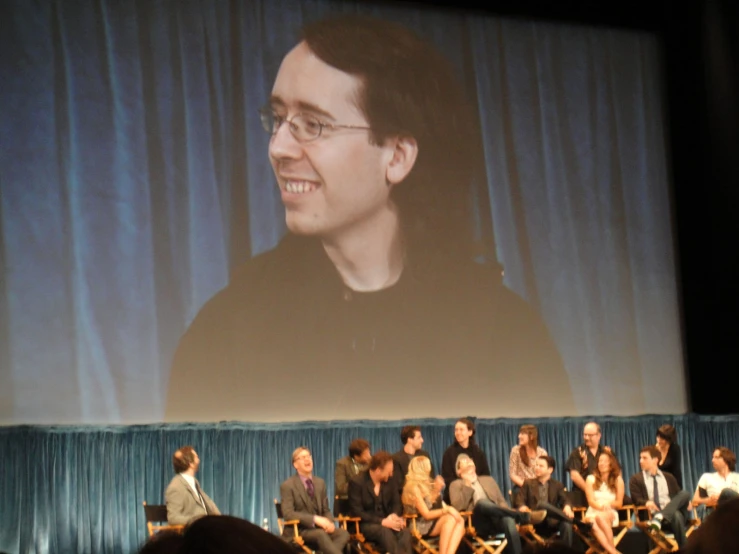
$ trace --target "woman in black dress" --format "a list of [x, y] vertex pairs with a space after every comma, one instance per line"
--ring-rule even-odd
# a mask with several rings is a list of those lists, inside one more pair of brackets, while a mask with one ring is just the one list
[[682, 488], [683, 484], [682, 480], [681, 457], [680, 448], [677, 442], [677, 434], [675, 429], [672, 425], [664, 424], [657, 431], [657, 447], [662, 455], [659, 464], [661, 470], [672, 474], [677, 481], [678, 485]]

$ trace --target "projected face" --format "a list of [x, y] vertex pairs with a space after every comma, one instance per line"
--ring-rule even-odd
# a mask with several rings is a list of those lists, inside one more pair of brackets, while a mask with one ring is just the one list
[[388, 180], [398, 181], [398, 177], [392, 167], [394, 152], [391, 146], [370, 145], [366, 129], [322, 127], [321, 135], [313, 140], [300, 142], [290, 129], [289, 120], [299, 114], [308, 114], [327, 124], [365, 127], [369, 124], [354, 102], [360, 87], [360, 79], [332, 67], [315, 56], [305, 43], [301, 43], [284, 58], [275, 81], [271, 98], [272, 111], [279, 117], [288, 119], [276, 129], [270, 140], [269, 155], [286, 211], [286, 223], [291, 232], [334, 239], [355, 232], [366, 232], [384, 224], [392, 210]]

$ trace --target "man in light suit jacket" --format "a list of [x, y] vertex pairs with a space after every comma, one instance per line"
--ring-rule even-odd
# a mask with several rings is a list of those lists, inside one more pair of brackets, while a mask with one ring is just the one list
[[371, 457], [368, 469], [356, 476], [349, 484], [349, 504], [351, 517], [361, 517], [360, 530], [366, 538], [379, 546], [381, 551], [391, 554], [411, 554], [411, 538], [402, 515], [402, 504], [397, 487], [392, 480], [394, 464], [391, 456], [388, 452], [380, 450]]
[[[686, 542], [686, 520], [688, 516], [687, 510], [690, 502], [690, 492], [682, 491], [673, 475], [659, 470], [660, 452], [656, 446], [652, 445], [640, 449], [640, 466], [642, 471], [633, 475], [629, 482], [629, 490], [633, 503], [637, 506], [646, 506], [652, 516], [651, 526], [661, 527], [663, 523], [668, 523], [671, 527], [678, 546], [682, 548]], [[655, 497], [655, 485], [658, 491]]]
[[172, 525], [187, 524], [196, 518], [208, 515], [220, 515], [220, 511], [216, 505], [202, 490], [195, 476], [200, 464], [199, 456], [192, 446], [183, 446], [174, 453], [173, 458], [174, 469], [177, 474], [168, 485], [165, 492], [165, 499], [167, 510], [168, 523]]
[[536, 478], [525, 480], [518, 495], [513, 499], [514, 507], [521, 511], [529, 512], [533, 510], [542, 509], [547, 511], [547, 519], [536, 526], [536, 531], [542, 535], [547, 536], [558, 530], [562, 542], [571, 547], [573, 542], [573, 519], [574, 515], [569, 498], [562, 483], [550, 478], [555, 468], [555, 460], [549, 456], [540, 456], [535, 463], [535, 472]]
[[516, 524], [538, 524], [544, 520], [547, 512], [543, 510], [539, 510], [531, 512], [522, 512], [510, 509], [495, 480], [489, 476], [477, 476], [474, 461], [466, 454], [460, 454], [457, 458], [455, 466], [459, 478], [450, 484], [450, 498], [452, 506], [459, 511], [473, 511], [473, 525], [477, 530], [479, 535], [492, 535], [499, 532], [504, 534], [508, 542], [505, 552], [511, 554], [521, 554], [522, 550], [521, 541]]
[[[329, 505], [325, 480], [312, 476], [313, 466], [312, 455], [307, 447], [301, 446], [293, 452], [292, 461], [297, 473], [283, 482], [280, 487], [280, 492], [283, 516], [285, 520], [300, 520], [298, 531], [305, 544], [326, 554], [341, 554], [349, 539], [348, 531], [336, 526]], [[286, 526], [282, 535], [289, 540], [294, 538], [294, 528]]]

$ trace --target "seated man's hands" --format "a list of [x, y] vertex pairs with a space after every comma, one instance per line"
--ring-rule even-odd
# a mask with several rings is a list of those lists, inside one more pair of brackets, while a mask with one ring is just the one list
[[316, 515], [314, 518], [314, 522], [315, 526], [320, 528], [330, 534], [334, 532], [336, 528], [334, 522], [328, 518], [321, 516]]
[[405, 528], [405, 519], [393, 513], [384, 518], [381, 523], [382, 526], [389, 528], [395, 531], [399, 531]]

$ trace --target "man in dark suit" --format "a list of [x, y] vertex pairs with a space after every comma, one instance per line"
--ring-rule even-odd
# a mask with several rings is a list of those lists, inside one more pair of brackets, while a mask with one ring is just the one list
[[[280, 489], [283, 517], [287, 520], [299, 520], [299, 533], [305, 544], [326, 554], [341, 554], [350, 537], [347, 531], [335, 525], [329, 506], [325, 481], [312, 475], [313, 465], [312, 455], [307, 447], [301, 446], [293, 452], [292, 461], [297, 473], [283, 482]], [[282, 535], [288, 539], [294, 538], [294, 528], [286, 526]]]
[[350, 516], [361, 518], [360, 529], [365, 538], [379, 546], [381, 551], [393, 554], [411, 554], [411, 538], [402, 515], [402, 506], [399, 491], [391, 480], [393, 473], [393, 459], [387, 451], [379, 451], [371, 457], [368, 470], [361, 473], [349, 483], [349, 496]]
[[555, 468], [555, 460], [549, 456], [540, 456], [535, 463], [535, 470], [536, 478], [525, 480], [519, 493], [514, 499], [514, 505], [520, 512], [530, 512], [534, 510], [546, 510], [548, 518], [535, 526], [536, 532], [544, 536], [548, 536], [558, 529], [561, 541], [571, 547], [573, 540], [573, 512], [564, 485], [560, 482], [550, 478]]
[[192, 446], [183, 446], [173, 454], [173, 467], [177, 474], [171, 481], [165, 491], [165, 499], [168, 523], [172, 525], [180, 525], [187, 524], [200, 517], [207, 515], [220, 515], [220, 511], [214, 502], [203, 492], [195, 475], [199, 468], [200, 458]]
[[[392, 455], [394, 465], [393, 478], [402, 497], [402, 490], [404, 485], [410, 462], [415, 457], [420, 456], [424, 456], [432, 460], [430, 454], [421, 448], [423, 444], [424, 440], [419, 426], [404, 426], [400, 436], [403, 447]], [[436, 476], [436, 480], [440, 482], [439, 489], [443, 488], [444, 482], [442, 476]], [[431, 466], [431, 477], [435, 477], [435, 471], [432, 461]]]
[[661, 528], [666, 522], [672, 529], [678, 546], [682, 548], [686, 541], [686, 523], [688, 507], [690, 502], [690, 493], [681, 490], [674, 476], [659, 469], [660, 453], [656, 446], [650, 445], [641, 449], [639, 462], [642, 471], [632, 476], [629, 482], [630, 495], [634, 504], [638, 506], [646, 506], [652, 517], [650, 526]]

